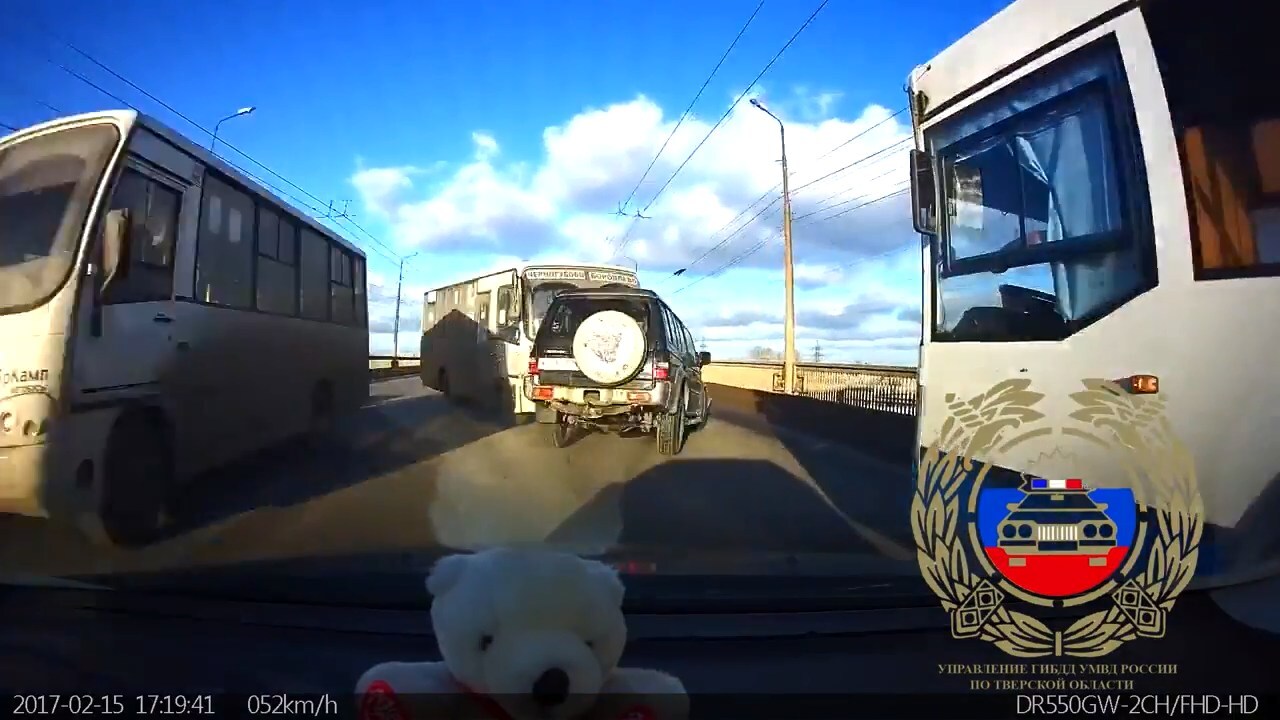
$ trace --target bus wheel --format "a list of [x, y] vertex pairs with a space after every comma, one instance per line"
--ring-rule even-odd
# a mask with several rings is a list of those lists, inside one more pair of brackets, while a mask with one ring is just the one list
[[308, 440], [322, 444], [327, 441], [334, 428], [335, 420], [335, 408], [333, 388], [327, 381], [322, 381], [316, 385], [312, 392], [310, 402], [310, 417], [308, 427]]
[[103, 466], [104, 485], [99, 512], [105, 534], [112, 543], [123, 546], [144, 545], [157, 540], [164, 528], [167, 500], [173, 488], [173, 462], [171, 448], [161, 421], [142, 413], [130, 413], [118, 420], [110, 435]]

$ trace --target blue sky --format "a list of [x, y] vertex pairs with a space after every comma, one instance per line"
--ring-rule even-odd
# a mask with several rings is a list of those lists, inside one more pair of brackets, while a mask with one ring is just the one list
[[[768, 0], [660, 157], [627, 209], [648, 208], [640, 220], [615, 215], [712, 68], [754, 8], [758, 0], [616, 2], [504, 0], [486, 3], [386, 0], [375, 3], [218, 0], [46, 0], [12, 7], [0, 37], [0, 123], [22, 126], [63, 114], [122, 105], [54, 64], [60, 64], [203, 143], [209, 136], [61, 43], [65, 39], [206, 128], [243, 105], [258, 110], [224, 124], [219, 135], [252, 157], [219, 151], [313, 207], [346, 201], [352, 218], [339, 228], [370, 253], [372, 351], [388, 352], [398, 256], [418, 253], [406, 264], [401, 349], [416, 350], [423, 290], [523, 260], [558, 259], [608, 260], [625, 234], [624, 256], [639, 264], [642, 283], [663, 293], [716, 357], [745, 357], [754, 346], [781, 349], [783, 295], [779, 203], [764, 209], [773, 196], [723, 228], [780, 180], [777, 124], [743, 101], [659, 196], [654, 195], [728, 107], [818, 5], [820, 0]], [[919, 334], [919, 272], [904, 194], [908, 127], [902, 114], [906, 74], [1007, 4], [1004, 0], [945, 1], [833, 0], [747, 96], [757, 97], [786, 122], [793, 201], [799, 350], [810, 357], [817, 342], [826, 360], [912, 365]], [[255, 164], [257, 160], [307, 191], [305, 195]], [[719, 269], [763, 242], [758, 251]]]

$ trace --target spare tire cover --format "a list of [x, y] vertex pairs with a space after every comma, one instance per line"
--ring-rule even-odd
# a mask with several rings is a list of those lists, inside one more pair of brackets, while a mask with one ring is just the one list
[[636, 320], [624, 313], [612, 309], [592, 314], [585, 319], [574, 334], [572, 346], [574, 357], [581, 372], [593, 381], [606, 385], [620, 384], [633, 378], [640, 370], [646, 355], [646, 340], [642, 329]]

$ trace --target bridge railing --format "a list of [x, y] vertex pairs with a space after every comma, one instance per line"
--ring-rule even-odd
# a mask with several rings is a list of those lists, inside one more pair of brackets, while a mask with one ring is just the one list
[[419, 357], [383, 355], [370, 355], [369, 360], [370, 377], [375, 378], [393, 377], [418, 374], [420, 363]]
[[[917, 403], [917, 371], [911, 367], [826, 363], [797, 363], [797, 395], [864, 409], [914, 416]], [[703, 369], [703, 378], [710, 383], [763, 392], [783, 393], [783, 363], [767, 361], [719, 361], [713, 359], [712, 363]]]
[[[911, 367], [829, 363], [797, 363], [797, 395], [863, 409], [906, 415], [915, 415], [917, 400], [917, 370]], [[709, 383], [762, 392], [782, 393], [783, 389], [783, 366], [781, 362], [759, 361], [714, 361], [703, 370], [704, 378]], [[378, 378], [411, 375], [418, 373], [420, 358], [408, 356], [370, 355], [369, 364], [371, 375]]]

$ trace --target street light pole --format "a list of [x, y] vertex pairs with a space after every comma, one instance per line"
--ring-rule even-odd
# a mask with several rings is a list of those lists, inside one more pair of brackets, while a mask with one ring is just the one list
[[228, 120], [253, 113], [257, 108], [253, 106], [241, 108], [236, 112], [221, 119], [216, 123], [212, 135], [210, 150], [211, 154], [214, 151], [218, 137], [219, 128], [222, 123]]
[[784, 322], [784, 367], [783, 372], [784, 392], [788, 394], [796, 394], [796, 363], [795, 330], [793, 242], [792, 241], [792, 217], [789, 186], [789, 176], [785, 143], [785, 124], [755, 98], [749, 101], [753, 106], [767, 114], [777, 122], [780, 128], [782, 181], [785, 303]]
[[393, 349], [392, 368], [398, 367], [399, 361], [398, 347], [400, 316], [402, 288], [405, 261], [415, 256], [417, 252], [400, 258], [399, 276], [397, 286], [397, 294], [395, 308], [395, 313], [393, 327]]

